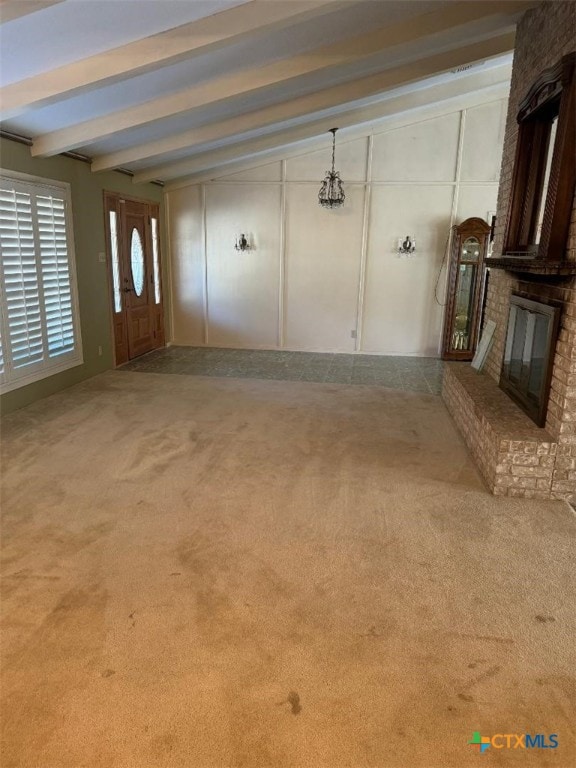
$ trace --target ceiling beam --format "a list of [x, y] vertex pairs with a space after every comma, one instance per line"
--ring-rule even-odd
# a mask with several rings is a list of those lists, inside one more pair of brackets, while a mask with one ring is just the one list
[[[11, 119], [32, 109], [46, 106], [86, 91], [98, 88], [216, 50], [226, 45], [246, 41], [260, 34], [273, 32], [289, 25], [340, 9], [344, 5], [349, 5], [353, 0], [300, 0], [296, 2], [270, 2], [266, 0], [252, 0], [238, 6], [69, 64], [57, 68], [8, 85], [0, 89], [3, 120]], [[27, 0], [20, 0], [24, 6]]]
[[[470, 92], [459, 92], [450, 88], [452, 95], [443, 90], [446, 84], [434, 87], [434, 100], [429, 103], [413, 101], [405, 110], [399, 113], [377, 117], [373, 120], [347, 128], [343, 127], [340, 136], [340, 144], [423, 122], [444, 115], [449, 112], [472, 108], [507, 97], [509, 93], [509, 81]], [[268, 164], [297, 157], [319, 150], [328, 148], [326, 133], [310, 139], [301, 141], [264, 152], [256, 158], [243, 158], [221, 166], [217, 166], [183, 177], [178, 177], [164, 185], [166, 191], [177, 189], [210, 181], [221, 181], [225, 183], [242, 183], [242, 180], [230, 179], [230, 176]], [[406, 95], [406, 106], [410, 97], [416, 96], [416, 91]]]
[[370, 33], [257, 68], [246, 70], [209, 81], [188, 89], [63, 129], [42, 135], [35, 140], [31, 152], [33, 156], [49, 156], [89, 144], [123, 131], [229, 99], [279, 85], [299, 77], [332, 67], [357, 63], [368, 56], [385, 51], [387, 55], [392, 47], [404, 51], [409, 42], [417, 49], [425, 38], [490, 18], [501, 27], [503, 18], [509, 25], [532, 3], [521, 0], [506, 0], [502, 2], [467, 1], [451, 3], [447, 8], [393, 24]]
[[[209, 124], [178, 134], [154, 141], [103, 155], [94, 158], [91, 167], [93, 173], [126, 166], [136, 161], [149, 160], [153, 165], [153, 158], [184, 149], [212, 143], [253, 131], [263, 130], [275, 124], [304, 117], [325, 109], [334, 108], [335, 95], [341, 92], [338, 86], [310, 94], [214, 123]], [[342, 92], [347, 93], [351, 88], [342, 87]]]
[[63, 0], [0, 0], [0, 23], [5, 23], [41, 10], [43, 10], [49, 7], [63, 2]]
[[[466, 46], [403, 65], [374, 75], [328, 89], [320, 93], [324, 109], [366, 98], [393, 88], [434, 76], [466, 64], [499, 56], [512, 50], [514, 45], [514, 32], [499, 37]], [[135, 174], [132, 182], [141, 183], [158, 179], [164, 180], [195, 173], [204, 169], [236, 160], [242, 157], [251, 156], [292, 142], [305, 140], [327, 130], [335, 119], [334, 114], [317, 121], [239, 143], [209, 152], [200, 153], [187, 160], [155, 166]], [[364, 108], [354, 109], [337, 117], [340, 126], [352, 125], [367, 119], [373, 119], [380, 109], [384, 115], [391, 107], [392, 99]]]

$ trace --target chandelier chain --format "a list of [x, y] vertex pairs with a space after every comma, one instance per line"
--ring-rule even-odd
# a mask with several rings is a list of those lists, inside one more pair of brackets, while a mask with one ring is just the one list
[[332, 173], [334, 173], [335, 169], [335, 137], [336, 129], [332, 129], [333, 140], [332, 153]]

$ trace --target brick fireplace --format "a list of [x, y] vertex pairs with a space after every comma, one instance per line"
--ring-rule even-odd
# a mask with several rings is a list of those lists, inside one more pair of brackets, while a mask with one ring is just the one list
[[[557, 498], [576, 499], [576, 277], [557, 276], [553, 278], [490, 268], [484, 321], [493, 320], [496, 324], [493, 344], [482, 374], [478, 374], [465, 364], [453, 363], [446, 366], [443, 395], [446, 404], [466, 440], [491, 491], [496, 494], [532, 498]], [[501, 255], [511, 190], [518, 129], [516, 118], [521, 100], [541, 71], [552, 66], [575, 47], [576, 5], [571, 2], [545, 2], [524, 15], [518, 26], [500, 184], [493, 256]], [[518, 294], [534, 301], [558, 304], [561, 308], [560, 329], [554, 353], [551, 383], [545, 426], [539, 427], [499, 388], [510, 305], [511, 294]], [[576, 264], [576, 199], [574, 200], [565, 260]]]

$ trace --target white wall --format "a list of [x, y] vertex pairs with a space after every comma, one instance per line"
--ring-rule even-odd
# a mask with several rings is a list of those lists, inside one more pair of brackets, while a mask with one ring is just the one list
[[[206, 248], [208, 256], [207, 289], [207, 315], [210, 343], [216, 346], [239, 347], [245, 346], [268, 347], [276, 346], [278, 337], [278, 305], [280, 257], [280, 236], [279, 227], [281, 190], [278, 185], [264, 187], [258, 184], [239, 184], [235, 185], [214, 185], [206, 187]], [[239, 254], [233, 247], [238, 233], [243, 233], [254, 240], [256, 248]]]
[[[501, 99], [452, 112], [351, 140], [337, 139], [336, 164], [344, 183], [346, 202], [342, 209], [324, 210], [317, 203], [318, 188], [331, 160], [330, 136], [324, 150], [292, 156], [203, 184], [170, 190], [167, 194], [170, 237], [173, 342], [179, 344], [418, 355], [438, 355], [444, 311], [435, 300], [434, 289], [443, 260], [449, 227], [470, 216], [486, 217], [495, 208], [507, 102]], [[398, 258], [396, 241], [408, 233], [417, 239], [417, 251], [412, 258]], [[238, 234], [247, 233], [256, 248], [241, 254], [233, 248]], [[441, 275], [439, 295], [443, 297], [446, 268]]]
[[347, 184], [345, 205], [341, 209], [328, 212], [319, 208], [316, 185], [290, 184], [286, 192], [286, 273], [285, 296], [285, 346], [290, 349], [305, 349], [354, 351], [354, 341], [351, 337], [351, 330], [356, 329], [356, 322], [360, 273], [364, 195], [364, 185]]

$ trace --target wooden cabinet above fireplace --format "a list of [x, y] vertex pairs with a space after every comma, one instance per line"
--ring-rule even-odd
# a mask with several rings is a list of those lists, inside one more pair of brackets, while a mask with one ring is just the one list
[[576, 264], [566, 260], [566, 248], [574, 197], [576, 174], [576, 80], [574, 75], [576, 52], [564, 56], [553, 68], [544, 71], [533, 84], [521, 103], [517, 118], [519, 126], [515, 164], [502, 255], [488, 259], [488, 265], [512, 271], [545, 275], [576, 275]]

